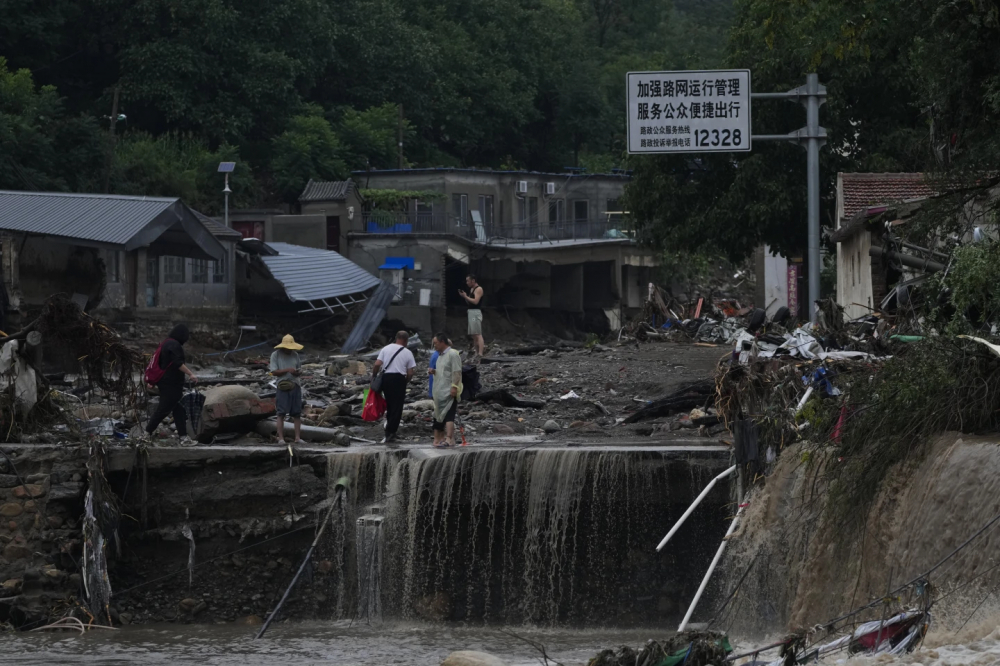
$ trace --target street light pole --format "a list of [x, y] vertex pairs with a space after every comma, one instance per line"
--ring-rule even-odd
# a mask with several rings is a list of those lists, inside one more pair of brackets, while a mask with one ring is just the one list
[[231, 192], [228, 181], [229, 174], [233, 172], [235, 168], [235, 162], [221, 162], [219, 165], [218, 172], [224, 173], [225, 179], [225, 183], [223, 191], [225, 200], [224, 207], [224, 223], [227, 228], [230, 226], [229, 222], [228, 203], [229, 195]]

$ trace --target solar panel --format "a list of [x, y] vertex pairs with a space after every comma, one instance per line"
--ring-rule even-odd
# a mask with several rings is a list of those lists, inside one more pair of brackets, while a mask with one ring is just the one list
[[222, 162], [219, 164], [218, 171], [220, 173], [232, 173], [235, 168], [235, 162]]

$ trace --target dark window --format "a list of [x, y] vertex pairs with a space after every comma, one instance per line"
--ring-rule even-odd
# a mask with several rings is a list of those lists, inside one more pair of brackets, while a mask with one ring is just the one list
[[464, 194], [452, 194], [452, 213], [455, 218], [458, 225], [463, 226], [467, 224], [469, 219], [468, 214], [468, 195]]
[[192, 283], [203, 284], [208, 283], [208, 260], [200, 259], [192, 259]]
[[589, 204], [588, 200], [575, 200], [573, 203], [573, 207], [574, 221], [587, 221], [589, 217]]
[[120, 252], [111, 250], [106, 252], [105, 258], [107, 282], [112, 283], [117, 283], [121, 281]]
[[227, 265], [228, 255], [223, 255], [222, 261], [213, 261], [213, 284], [228, 283], [227, 274]]
[[565, 200], [561, 199], [550, 200], [549, 205], [549, 223], [554, 225], [562, 223], [565, 219]]
[[164, 283], [185, 283], [185, 258], [181, 257], [164, 256]]

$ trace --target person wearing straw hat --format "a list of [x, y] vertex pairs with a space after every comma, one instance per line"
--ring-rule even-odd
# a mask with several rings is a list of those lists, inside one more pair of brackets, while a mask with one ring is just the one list
[[286, 445], [284, 434], [284, 419], [289, 416], [293, 419], [295, 444], [303, 444], [300, 438], [302, 403], [302, 394], [299, 379], [301, 372], [301, 359], [298, 351], [303, 349], [303, 345], [296, 343], [291, 334], [284, 336], [281, 343], [275, 346], [275, 350], [270, 357], [269, 372], [277, 378], [276, 404], [278, 444]]

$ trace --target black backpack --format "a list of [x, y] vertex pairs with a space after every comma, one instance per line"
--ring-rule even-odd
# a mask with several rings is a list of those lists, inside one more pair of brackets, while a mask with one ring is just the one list
[[471, 365], [463, 365], [462, 370], [462, 374], [463, 392], [461, 398], [463, 402], [471, 402], [482, 389], [479, 377], [478, 367]]

